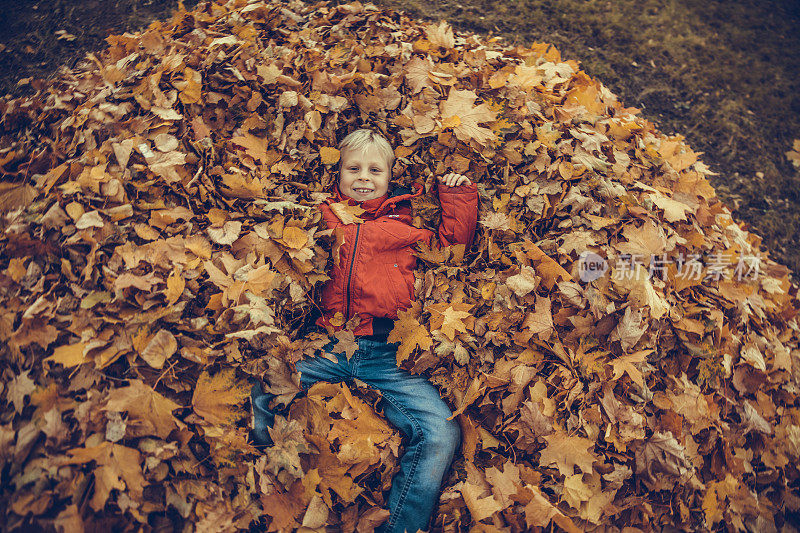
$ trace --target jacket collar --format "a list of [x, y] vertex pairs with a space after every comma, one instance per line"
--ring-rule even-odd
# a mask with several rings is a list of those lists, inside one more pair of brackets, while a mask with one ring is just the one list
[[411, 189], [404, 187], [396, 187], [389, 193], [381, 197], [361, 202], [355, 200], [342, 194], [338, 187], [335, 188], [334, 195], [326, 200], [326, 203], [346, 202], [350, 205], [358, 205], [375, 218], [393, 210], [400, 203], [422, 195], [423, 191], [422, 185], [414, 182]]

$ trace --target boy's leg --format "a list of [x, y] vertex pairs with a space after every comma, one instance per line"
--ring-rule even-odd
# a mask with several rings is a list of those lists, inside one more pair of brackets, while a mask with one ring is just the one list
[[391, 533], [415, 532], [419, 529], [425, 530], [438, 501], [442, 480], [448, 469], [460, 441], [460, 428], [456, 420], [447, 420], [452, 414], [437, 390], [425, 377], [411, 374], [398, 368], [396, 364], [396, 346], [372, 341], [359, 341], [362, 356], [355, 375], [382, 392], [384, 412], [389, 421], [409, 437], [409, 442], [400, 464], [400, 469], [393, 480], [388, 502], [390, 513], [389, 522], [384, 525], [384, 530]]
[[[338, 362], [334, 362], [325, 357], [319, 355], [298, 361], [296, 366], [301, 378], [301, 388], [305, 390], [309, 388], [318, 381], [326, 381], [335, 382], [351, 380], [353, 376], [347, 358], [343, 355], [337, 355]], [[253, 427], [252, 436], [257, 445], [268, 446], [273, 443], [267, 429], [273, 426], [275, 414], [269, 405], [275, 395], [270, 393], [265, 393], [262, 388], [260, 382], [255, 381], [251, 390], [251, 401], [253, 412]], [[323, 350], [328, 352], [332, 349], [333, 343], [325, 346]]]
[[269, 409], [269, 404], [276, 395], [269, 393], [265, 393], [259, 380], [252, 379], [251, 402], [253, 414], [253, 422], [252, 437], [255, 443], [262, 446], [267, 446], [273, 444], [267, 428], [272, 427], [275, 414]]

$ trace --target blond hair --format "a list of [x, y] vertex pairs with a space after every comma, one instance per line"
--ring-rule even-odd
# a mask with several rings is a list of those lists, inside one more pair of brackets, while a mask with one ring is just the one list
[[339, 144], [339, 150], [342, 151], [346, 149], [349, 150], [363, 151], [372, 146], [373, 146], [385, 157], [390, 173], [395, 159], [394, 151], [388, 141], [380, 134], [372, 130], [366, 129], [358, 129], [347, 135]]

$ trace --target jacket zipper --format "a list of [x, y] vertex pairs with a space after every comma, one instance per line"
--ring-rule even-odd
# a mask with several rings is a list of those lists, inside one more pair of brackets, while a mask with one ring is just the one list
[[361, 225], [357, 223], [357, 230], [356, 234], [353, 248], [353, 252], [350, 263], [347, 284], [346, 290], [347, 294], [346, 307], [346, 311], [345, 315], [346, 321], [350, 319], [351, 285], [354, 262], [357, 250], [358, 241], [360, 230]]

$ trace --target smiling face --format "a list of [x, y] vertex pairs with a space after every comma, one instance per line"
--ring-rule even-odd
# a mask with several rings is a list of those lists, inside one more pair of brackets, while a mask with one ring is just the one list
[[375, 145], [368, 145], [362, 150], [344, 149], [341, 154], [341, 160], [339, 184], [339, 189], [344, 195], [359, 201], [365, 201], [383, 196], [388, 190], [391, 172], [388, 162]]

